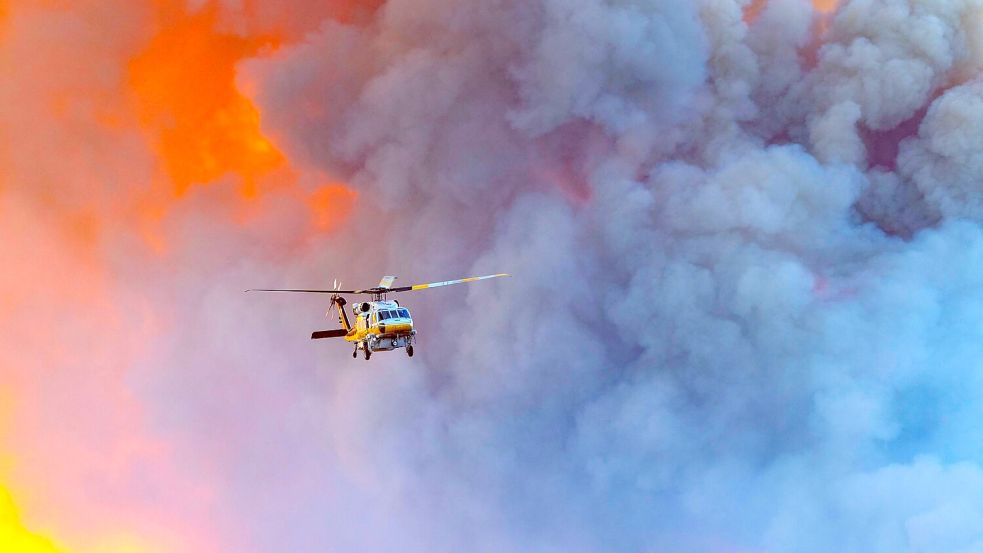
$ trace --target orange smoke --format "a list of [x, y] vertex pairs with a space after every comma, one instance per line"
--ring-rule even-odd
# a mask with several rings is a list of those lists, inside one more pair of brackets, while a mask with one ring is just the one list
[[235, 64], [243, 58], [255, 55], [261, 48], [275, 45], [279, 40], [274, 36], [241, 37], [216, 30], [218, 11], [214, 5], [193, 14], [165, 12], [161, 29], [142, 52], [132, 60], [129, 69], [129, 83], [137, 98], [141, 121], [156, 139], [156, 148], [178, 195], [184, 194], [191, 185], [210, 182], [230, 173], [241, 176], [245, 180], [244, 195], [255, 195], [255, 180], [284, 164], [284, 157], [260, 131], [260, 112], [235, 88]]
[[354, 191], [342, 184], [329, 184], [319, 189], [309, 197], [308, 204], [313, 216], [313, 224], [318, 230], [328, 232], [335, 230], [346, 218], [352, 207], [357, 195]]
[[[138, 207], [140, 232], [151, 249], [159, 253], [166, 251], [166, 241], [158, 227], [174, 202], [180, 200], [192, 186], [209, 183], [230, 175], [240, 178], [239, 201], [256, 200], [263, 192], [278, 189], [302, 200], [309, 210], [313, 232], [331, 231], [344, 221], [353, 203], [354, 193], [342, 185], [332, 184], [310, 194], [298, 185], [298, 175], [285, 156], [262, 131], [260, 111], [236, 85], [236, 66], [240, 61], [277, 48], [282, 42], [299, 38], [287, 30], [289, 25], [274, 18], [267, 19], [255, 2], [245, 2], [237, 20], [212, 1], [198, 11], [189, 11], [181, 1], [158, 0], [156, 28], [152, 37], [128, 65], [127, 84], [134, 99], [140, 123], [153, 142], [160, 164], [167, 176], [163, 190], [142, 199]], [[373, 0], [369, 2], [342, 1], [310, 3], [316, 10], [332, 10], [329, 15], [337, 19], [354, 19], [357, 14], [370, 13], [380, 2]], [[240, 24], [236, 28], [254, 31], [243, 35], [227, 31], [229, 18]]]
[[[745, 23], [751, 23], [759, 16], [761, 12], [767, 5], [768, 0], [754, 0], [744, 9], [743, 16]], [[838, 6], [840, 0], [812, 0], [813, 7], [818, 12], [822, 14], [832, 13]]]
[[767, 0], [754, 0], [744, 9], [743, 18], [745, 23], [751, 23], [756, 19], [767, 4]]
[[[276, 201], [309, 222], [297, 242], [337, 230], [351, 210], [356, 193], [328, 177], [308, 175], [296, 168], [261, 129], [261, 112], [236, 85], [236, 64], [298, 37], [298, 26], [282, 32], [257, 11], [254, 24], [238, 25], [218, 2], [100, 0], [11, 2], [0, 0], [0, 64], [5, 72], [0, 94], [8, 108], [0, 133], [0, 264], [0, 328], [9, 346], [0, 348], [0, 424], [0, 464], [0, 552], [30, 553], [82, 552], [221, 551], [222, 530], [214, 529], [211, 479], [179, 463], [175, 446], [157, 434], [129, 380], [161, 336], [174, 308], [124, 280], [149, 250], [163, 251], [172, 237], [167, 230], [182, 224], [175, 212], [186, 204], [225, 225], [236, 223], [240, 205], [261, 213]], [[215, 195], [192, 204], [194, 188], [221, 179]], [[347, 5], [346, 17], [354, 18], [358, 2], [311, 2], [311, 9]], [[57, 535], [57, 545], [35, 532]], [[288, 11], [269, 2], [262, 9]], [[245, 0], [245, 11], [262, 3]]]

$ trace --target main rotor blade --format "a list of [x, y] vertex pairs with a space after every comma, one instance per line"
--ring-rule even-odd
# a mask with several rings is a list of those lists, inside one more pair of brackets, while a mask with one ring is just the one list
[[366, 292], [359, 290], [324, 290], [302, 289], [250, 289], [245, 292], [276, 292], [299, 293], [333, 294], [360, 294]]
[[484, 280], [501, 277], [510, 277], [510, 274], [503, 273], [476, 277], [470, 277], [461, 279], [446, 281], [415, 285], [411, 286], [392, 288], [387, 291], [391, 293], [420, 290], [457, 284], [474, 282]]
[[375, 295], [420, 290], [445, 286], [456, 284], [467, 283], [501, 277], [510, 277], [510, 274], [503, 273], [497, 274], [453, 280], [386, 289], [381, 287], [357, 290], [332, 290], [310, 289], [254, 289], [246, 290], [246, 292], [275, 292], [298, 293], [329, 294], [358, 294]]

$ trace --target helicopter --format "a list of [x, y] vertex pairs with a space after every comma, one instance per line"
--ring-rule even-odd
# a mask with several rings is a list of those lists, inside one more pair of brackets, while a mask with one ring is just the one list
[[[395, 300], [387, 300], [387, 295], [510, 276], [506, 273], [474, 277], [392, 288], [397, 276], [384, 276], [376, 287], [356, 290], [342, 290], [338, 281], [334, 282], [331, 290], [304, 289], [250, 289], [245, 292], [269, 292], [331, 294], [330, 300], [332, 308], [336, 310], [342, 328], [334, 330], [314, 331], [311, 336], [312, 340], [331, 338], [343, 338], [354, 345], [353, 358], [357, 358], [359, 350], [363, 351], [365, 360], [369, 360], [374, 351], [393, 351], [398, 348], [405, 348], [407, 355], [413, 357], [416, 332], [410, 312]], [[369, 295], [372, 301], [357, 302], [351, 307], [356, 323], [352, 325], [345, 307], [348, 303], [342, 295]], [[326, 315], [331, 313], [330, 308]]]

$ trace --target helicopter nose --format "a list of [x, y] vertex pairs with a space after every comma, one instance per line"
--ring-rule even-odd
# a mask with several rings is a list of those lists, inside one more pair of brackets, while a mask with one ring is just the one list
[[385, 332], [397, 333], [406, 332], [412, 330], [412, 323], [408, 322], [402, 322], [400, 323], [389, 323], [385, 325]]

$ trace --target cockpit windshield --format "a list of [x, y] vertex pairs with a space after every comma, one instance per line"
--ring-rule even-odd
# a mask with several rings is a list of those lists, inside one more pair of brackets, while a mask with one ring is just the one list
[[404, 308], [398, 308], [400, 309], [386, 310], [378, 310], [378, 321], [384, 321], [389, 319], [402, 318], [410, 318], [408, 310]]

